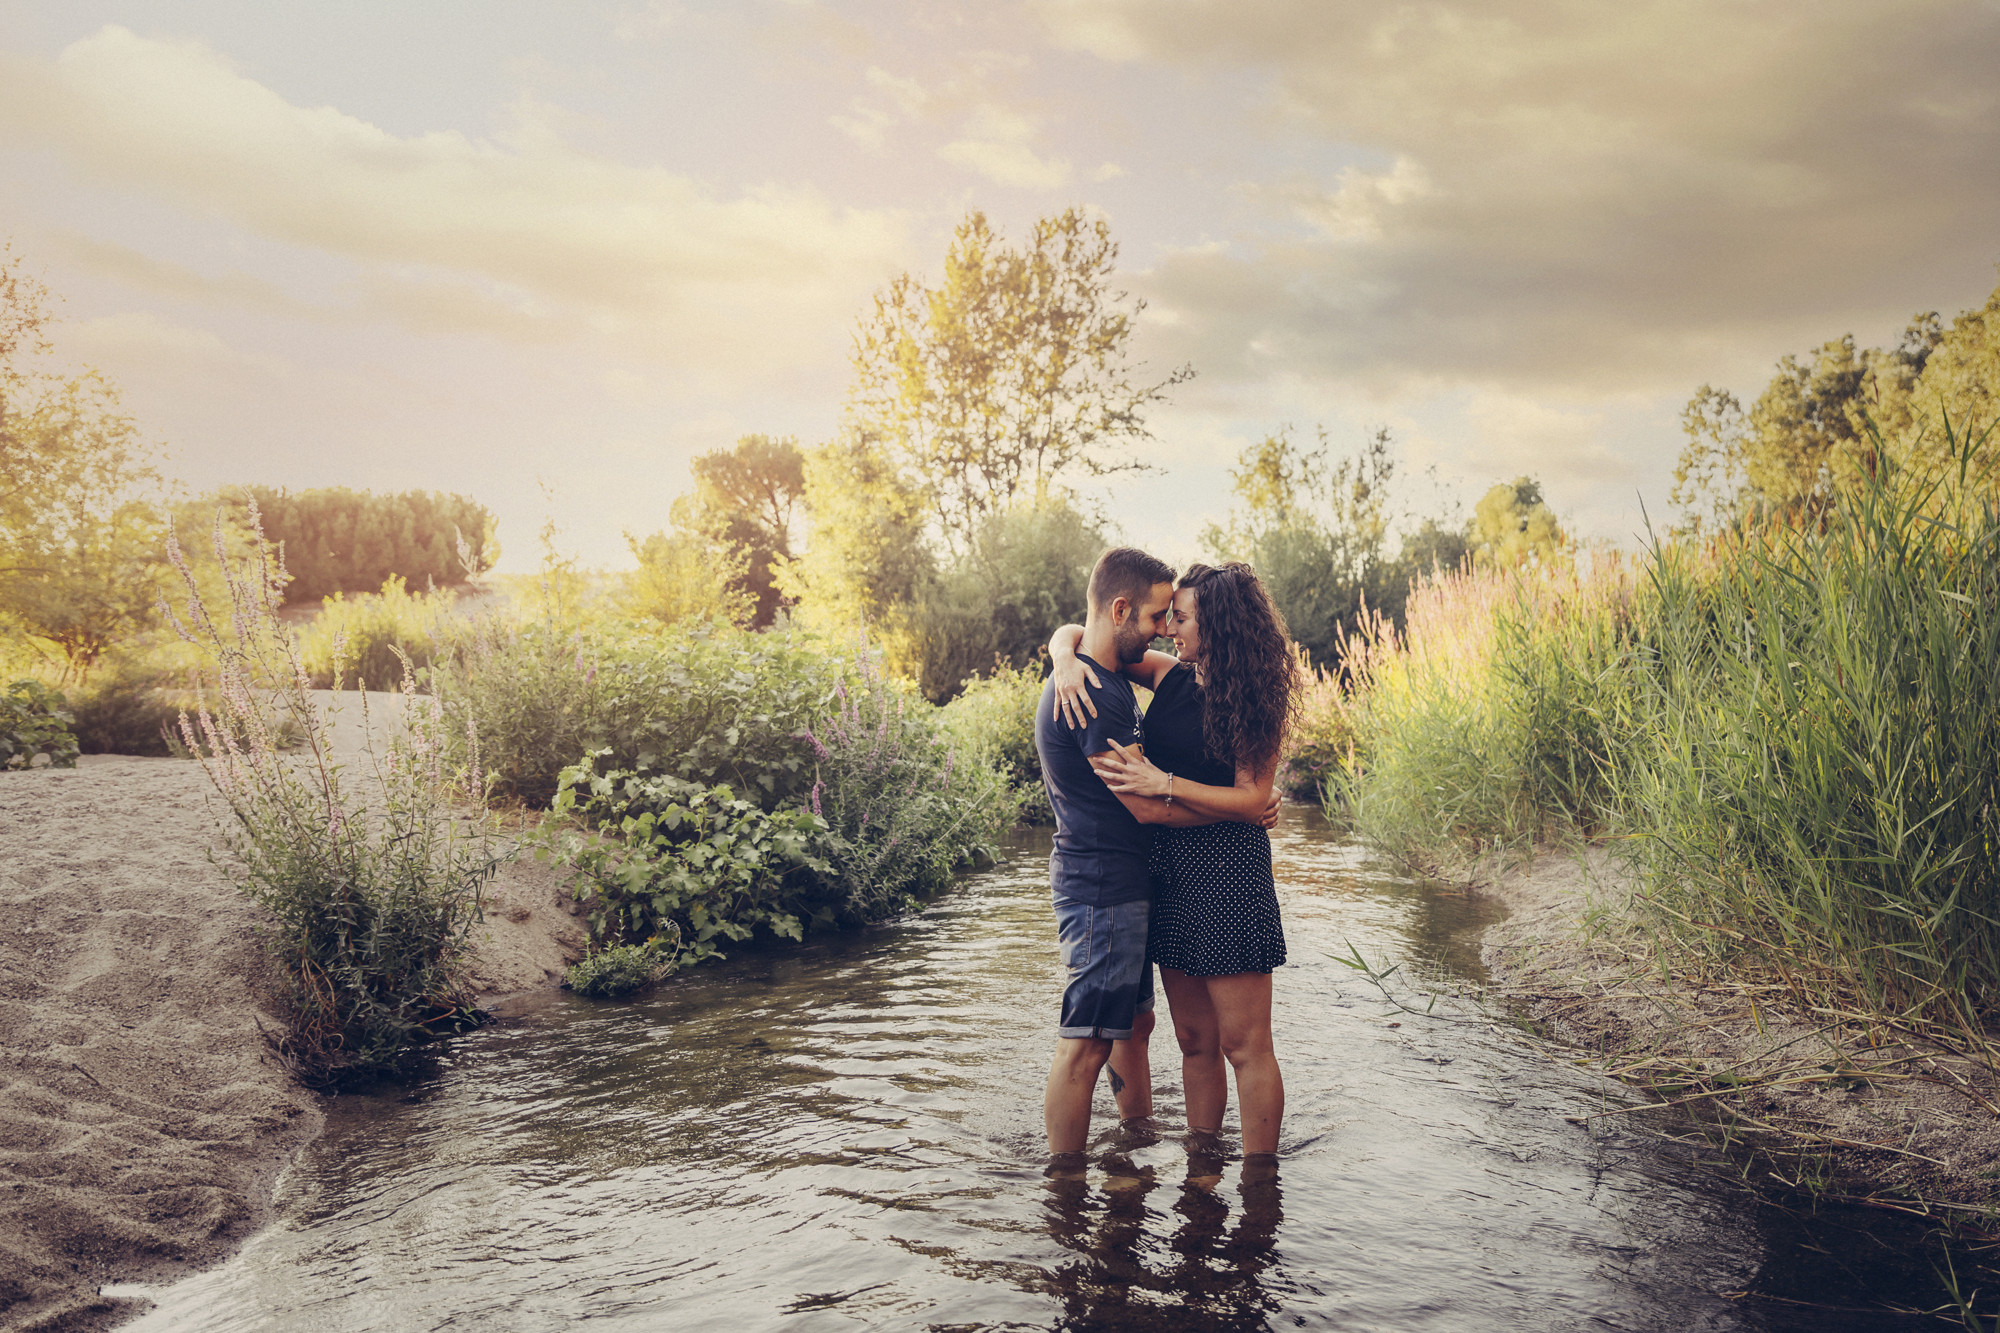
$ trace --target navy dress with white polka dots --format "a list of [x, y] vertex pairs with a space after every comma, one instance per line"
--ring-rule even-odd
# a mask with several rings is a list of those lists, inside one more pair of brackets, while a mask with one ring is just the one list
[[[1286, 946], [1273, 877], [1269, 835], [1259, 825], [1230, 821], [1191, 828], [1157, 828], [1152, 843], [1150, 865], [1153, 899], [1148, 951], [1152, 962], [1196, 977], [1271, 971], [1286, 962]], [[1157, 691], [1144, 718], [1145, 753], [1150, 762], [1181, 780], [1228, 788], [1235, 783], [1234, 765], [1206, 753], [1202, 692], [1190, 664], [1171, 669]]]

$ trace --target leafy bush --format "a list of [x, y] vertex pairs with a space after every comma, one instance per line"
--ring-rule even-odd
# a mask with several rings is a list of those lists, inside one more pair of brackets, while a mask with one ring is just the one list
[[828, 857], [845, 916], [873, 921], [900, 912], [946, 884], [955, 867], [992, 857], [998, 836], [1015, 821], [1019, 804], [1002, 773], [957, 755], [940, 732], [933, 709], [909, 688], [884, 675], [872, 655], [864, 651], [857, 656], [853, 678], [836, 686], [836, 707], [806, 734], [815, 758], [815, 780], [807, 799], [812, 814], [823, 815], [836, 837]]
[[617, 998], [656, 982], [672, 972], [677, 965], [677, 941], [649, 940], [640, 944], [615, 945], [595, 951], [565, 971], [563, 986], [579, 994], [594, 998]]
[[[399, 693], [404, 722], [378, 763], [354, 769], [375, 776], [365, 797], [350, 797], [331, 753], [330, 717], [309, 687], [296, 635], [275, 618], [283, 576], [266, 554], [228, 571], [232, 611], [220, 625], [211, 616], [171, 530], [167, 550], [188, 588], [187, 619], [175, 618], [175, 629], [210, 655], [214, 705], [180, 717], [181, 740], [200, 758], [230, 814], [227, 838], [245, 892], [274, 916], [267, 941], [286, 978], [291, 1025], [279, 1048], [308, 1082], [393, 1071], [413, 1044], [476, 1021], [459, 974], [460, 957], [481, 910], [480, 889], [497, 864], [482, 834], [457, 821], [448, 802], [453, 793], [478, 794], [477, 736], [468, 736], [471, 771], [448, 770], [445, 712], [435, 699], [416, 696], [414, 674], [406, 668]], [[297, 762], [277, 754], [282, 737], [270, 721], [273, 706], [298, 729], [307, 751]]]
[[693, 963], [718, 954], [722, 942], [747, 940], [759, 929], [797, 941], [810, 923], [833, 924], [836, 912], [827, 892], [831, 839], [826, 821], [803, 809], [768, 813], [723, 786], [710, 788], [665, 775], [643, 776], [627, 771], [596, 772], [597, 754], [564, 772], [552, 811], [558, 816], [574, 814], [600, 834], [592, 839], [569, 835], [558, 844], [559, 858], [572, 870], [572, 886], [593, 939], [603, 944], [650, 940], [672, 932], [679, 943], [678, 962]]
[[922, 697], [884, 676], [865, 652], [834, 692], [835, 707], [793, 743], [806, 756], [813, 782], [802, 804], [781, 800], [768, 810], [728, 786], [615, 768], [608, 749], [563, 772], [552, 813], [575, 816], [596, 834], [555, 836], [550, 850], [573, 871], [572, 890], [583, 904], [593, 938], [605, 944], [640, 941], [677, 929], [680, 962], [693, 963], [760, 932], [797, 941], [811, 928], [856, 925], [897, 915], [946, 883], [955, 867], [992, 855], [994, 841], [1014, 817], [1016, 802], [1000, 772], [955, 757]]
[[1054, 822], [1035, 742], [1035, 714], [1044, 685], [1043, 674], [1039, 664], [1015, 668], [996, 663], [990, 675], [968, 679], [959, 695], [939, 711], [939, 721], [961, 761], [1001, 773], [1019, 802], [1021, 823], [1046, 824]]
[[70, 728], [73, 718], [63, 694], [32, 679], [17, 679], [0, 694], [0, 769], [15, 770], [34, 767], [39, 759], [54, 767], [74, 767], [79, 753], [78, 741]]
[[799, 794], [811, 778], [811, 760], [799, 738], [832, 697], [841, 661], [784, 634], [753, 634], [712, 626], [670, 636], [614, 627], [562, 631], [551, 620], [515, 628], [487, 620], [476, 627], [462, 647], [432, 670], [434, 689], [476, 724], [496, 795], [543, 807], [554, 797], [561, 771], [594, 749], [608, 750], [607, 767], [666, 774], [705, 784], [727, 784], [767, 807]]
[[429, 666], [452, 636], [451, 608], [456, 594], [442, 589], [411, 595], [402, 576], [391, 576], [377, 591], [350, 598], [339, 592], [324, 599], [319, 614], [300, 635], [302, 657], [314, 685], [329, 689], [338, 684], [358, 688], [386, 688], [401, 678], [404, 657], [420, 668]]
[[186, 752], [176, 736], [178, 715], [198, 706], [192, 690], [169, 674], [142, 661], [121, 659], [95, 672], [87, 685], [77, 690], [72, 707], [75, 733], [82, 753], [162, 757]]

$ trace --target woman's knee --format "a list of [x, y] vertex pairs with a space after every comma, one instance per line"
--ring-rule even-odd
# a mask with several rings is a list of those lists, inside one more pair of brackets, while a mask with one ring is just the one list
[[1223, 1056], [1233, 1068], [1240, 1069], [1247, 1064], [1273, 1054], [1274, 1046], [1270, 1028], [1241, 1031], [1225, 1031], [1219, 1034], [1219, 1045]]
[[1218, 1035], [1213, 1028], [1175, 1023], [1175, 1036], [1183, 1055], [1188, 1058], [1212, 1057], [1218, 1053], [1219, 1047]]

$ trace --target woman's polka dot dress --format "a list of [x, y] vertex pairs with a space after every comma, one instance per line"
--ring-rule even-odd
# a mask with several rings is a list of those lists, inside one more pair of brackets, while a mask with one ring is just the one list
[[[1230, 821], [1192, 828], [1156, 828], [1150, 862], [1153, 896], [1148, 955], [1152, 962], [1196, 977], [1272, 971], [1286, 962], [1286, 947], [1273, 876], [1268, 832], [1256, 825]], [[1202, 695], [1190, 666], [1171, 670], [1146, 713], [1144, 721], [1146, 757], [1179, 779], [1217, 786], [1233, 785], [1233, 767], [1207, 757], [1203, 737]]]

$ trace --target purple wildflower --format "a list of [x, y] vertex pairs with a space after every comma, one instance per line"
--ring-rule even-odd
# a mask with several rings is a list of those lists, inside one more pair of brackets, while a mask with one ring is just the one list
[[811, 811], [817, 816], [822, 815], [821, 800], [821, 795], [823, 783], [817, 778], [810, 792], [809, 802]]

